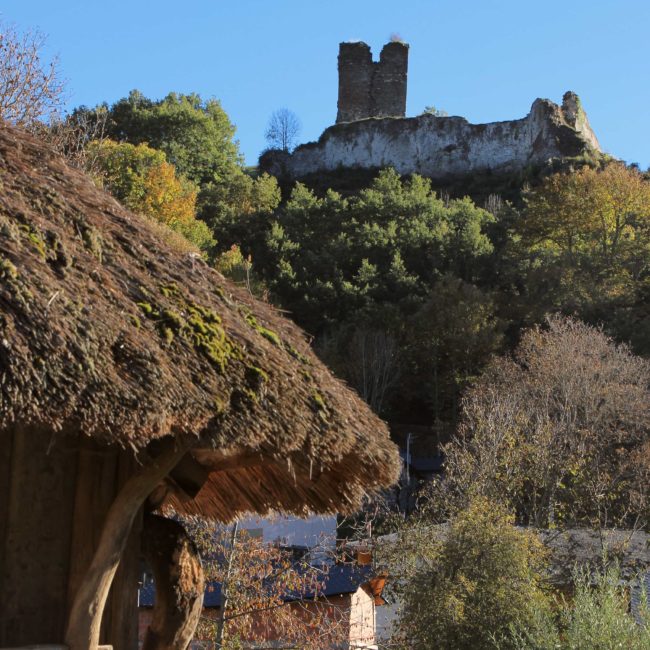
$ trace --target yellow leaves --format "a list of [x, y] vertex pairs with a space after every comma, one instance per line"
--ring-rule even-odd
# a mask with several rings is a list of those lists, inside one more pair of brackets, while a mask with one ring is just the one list
[[523, 239], [529, 246], [556, 247], [561, 251], [572, 253], [581, 250], [597, 250], [605, 254], [617, 254], [626, 242], [634, 241], [642, 234], [647, 237], [650, 226], [650, 185], [637, 170], [628, 168], [619, 163], [611, 163], [601, 171], [586, 167], [570, 174], [556, 174], [545, 179], [541, 187], [528, 193], [526, 200], [527, 208], [518, 229]]
[[235, 244], [231, 248], [220, 255], [215, 262], [215, 268], [220, 272], [227, 277], [232, 277], [240, 271], [249, 272], [252, 267], [252, 260], [251, 256], [244, 257], [239, 246]]
[[88, 159], [92, 161], [93, 168], [100, 170], [100, 176], [95, 181], [110, 192], [128, 208], [174, 230], [201, 249], [205, 249], [215, 243], [206, 224], [196, 218], [196, 202], [198, 190], [197, 186], [187, 179], [177, 175], [175, 167], [167, 161], [163, 152], [153, 149], [145, 144], [136, 145], [105, 140], [89, 143], [88, 148]]
[[107, 140], [100, 142], [95, 142], [88, 145], [92, 155], [99, 159], [99, 167], [101, 171], [100, 183], [132, 210], [170, 226], [177, 222], [186, 223], [194, 219], [197, 189], [190, 181], [177, 177], [174, 166], [167, 162], [163, 153], [142, 144], [136, 146], [128, 143], [119, 143]]
[[176, 224], [187, 224], [195, 219], [197, 188], [187, 180], [177, 178], [174, 166], [166, 162], [153, 166], [146, 170], [142, 182], [143, 195], [140, 207], [140, 212], [172, 227]]

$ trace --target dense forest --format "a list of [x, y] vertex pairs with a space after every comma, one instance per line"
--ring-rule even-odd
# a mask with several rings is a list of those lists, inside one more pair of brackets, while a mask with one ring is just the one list
[[67, 124], [93, 126], [91, 132], [102, 136], [87, 146], [84, 164], [107, 189], [129, 207], [171, 226], [201, 250], [208, 261], [288, 313], [313, 336], [317, 352], [383, 416], [393, 422], [429, 425], [435, 440], [446, 440], [456, 426], [462, 390], [479, 375], [492, 354], [513, 350], [525, 328], [544, 323], [548, 314], [563, 313], [593, 324], [640, 355], [650, 355], [649, 271], [650, 219], [650, 185], [643, 172], [608, 158], [573, 161], [561, 172], [523, 179], [517, 194], [508, 201], [493, 193], [479, 206], [468, 196], [455, 199], [420, 176], [401, 178], [390, 168], [345, 194], [297, 183], [282, 194], [275, 178], [244, 167], [234, 136], [234, 127], [217, 101], [174, 94], [156, 102], [135, 91], [115, 104], [74, 110]]

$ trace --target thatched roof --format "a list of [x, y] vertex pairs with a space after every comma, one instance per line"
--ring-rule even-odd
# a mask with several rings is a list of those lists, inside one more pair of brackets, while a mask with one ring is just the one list
[[[255, 300], [193, 255], [174, 252], [147, 220], [129, 212], [43, 145], [12, 127], [0, 124], [0, 433], [17, 424], [40, 424], [61, 435], [80, 433], [107, 444], [140, 449], [162, 436], [192, 433], [206, 441], [194, 455], [211, 473], [207, 484], [193, 501], [173, 504], [180, 510], [228, 518], [242, 511], [284, 510], [329, 512], [356, 506], [363, 493], [390, 484], [397, 476], [400, 461], [385, 426], [353, 392], [333, 377], [311, 351], [300, 330], [268, 305]], [[224, 458], [238, 453], [237, 466]]]

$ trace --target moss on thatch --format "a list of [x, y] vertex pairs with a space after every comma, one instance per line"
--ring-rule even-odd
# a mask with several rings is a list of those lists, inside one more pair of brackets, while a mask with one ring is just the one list
[[[267, 304], [256, 301], [195, 256], [174, 252], [144, 218], [131, 214], [41, 144], [14, 128], [0, 127], [0, 434], [25, 421], [46, 425], [51, 432], [90, 436], [104, 443], [140, 449], [167, 435], [195, 434], [202, 442], [192, 455], [211, 471], [208, 482], [193, 501], [170, 500], [177, 509], [227, 519], [243, 511], [276, 509], [299, 512], [309, 509], [324, 512], [354, 507], [364, 493], [389, 484], [396, 477], [399, 461], [385, 426], [354, 393], [334, 378], [314, 355], [299, 329]], [[224, 461], [234, 455], [242, 462]]]

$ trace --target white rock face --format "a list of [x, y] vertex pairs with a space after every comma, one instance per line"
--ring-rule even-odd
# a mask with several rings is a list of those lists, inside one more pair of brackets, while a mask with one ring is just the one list
[[277, 157], [267, 168], [272, 173], [297, 178], [324, 171], [334, 171], [341, 168], [367, 169], [392, 167], [400, 174], [416, 173], [435, 179], [461, 176], [477, 172], [511, 173], [521, 170], [532, 164], [542, 164], [550, 159], [577, 156], [590, 151], [600, 152], [600, 146], [575, 93], [566, 93], [561, 106], [542, 98], [535, 101], [528, 116], [519, 120], [474, 125], [461, 117], [437, 117], [425, 114], [414, 118], [396, 118], [368, 119], [327, 128], [317, 142], [299, 146], [291, 156]]

